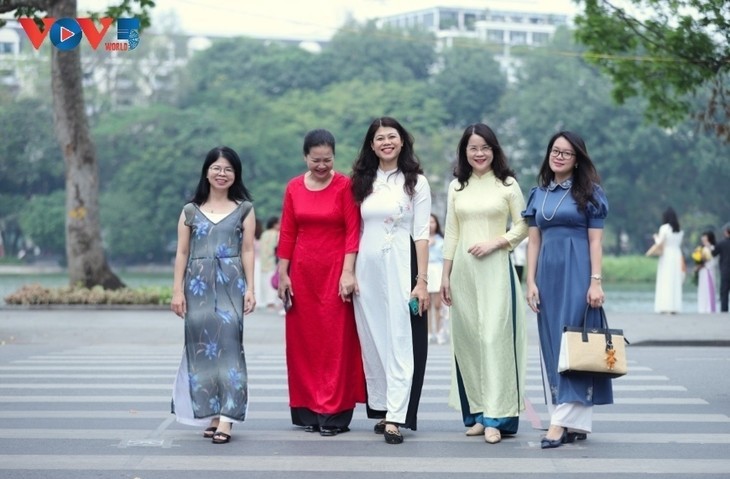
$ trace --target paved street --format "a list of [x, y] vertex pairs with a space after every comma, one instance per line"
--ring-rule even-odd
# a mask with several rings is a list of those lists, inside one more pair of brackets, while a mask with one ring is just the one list
[[529, 406], [522, 415], [519, 434], [496, 445], [487, 445], [482, 438], [466, 438], [459, 413], [446, 406], [450, 379], [450, 347], [431, 346], [417, 432], [405, 431], [405, 444], [391, 447], [375, 434], [362, 406], [357, 409], [351, 432], [330, 439], [292, 428], [288, 414], [282, 316], [260, 312], [246, 318], [245, 333], [251, 400], [247, 422], [234, 428], [230, 445], [214, 445], [202, 438], [199, 430], [178, 424], [169, 412], [171, 386], [181, 354], [182, 320], [164, 310], [0, 310], [0, 478], [141, 478], [243, 477], [248, 478], [399, 478], [543, 477], [614, 476], [639, 478], [645, 475], [708, 478], [730, 478], [730, 315], [678, 315], [674, 316], [609, 314], [610, 326], [624, 329], [629, 341], [630, 374], [614, 382], [616, 405], [595, 408], [594, 433], [589, 439], [552, 450], [540, 450], [539, 440], [547, 420], [539, 374], [534, 321], [531, 317], [527, 391]]

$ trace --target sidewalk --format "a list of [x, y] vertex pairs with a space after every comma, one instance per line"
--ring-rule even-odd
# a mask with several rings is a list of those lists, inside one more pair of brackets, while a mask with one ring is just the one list
[[[0, 309], [0, 345], [17, 344], [55, 344], [61, 346], [65, 344], [82, 342], [90, 345], [115, 344], [132, 344], [149, 347], [168, 345], [182, 345], [183, 337], [182, 320], [165, 309], [99, 309], [81, 308], [27, 309], [5, 306]], [[611, 329], [623, 329], [625, 337], [635, 346], [730, 346], [730, 313], [661, 315], [657, 314], [608, 313], [607, 318]], [[256, 312], [244, 319], [244, 343], [247, 349], [260, 352], [283, 353], [285, 318], [276, 314], [267, 312]], [[531, 344], [537, 344], [536, 315], [529, 313], [528, 318], [528, 337]]]

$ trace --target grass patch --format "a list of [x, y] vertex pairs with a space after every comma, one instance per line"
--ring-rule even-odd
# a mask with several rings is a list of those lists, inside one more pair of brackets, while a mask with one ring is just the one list
[[603, 261], [602, 274], [604, 282], [617, 283], [654, 283], [656, 276], [656, 272], [658, 259], [654, 257], [648, 257], [641, 255], [633, 255], [631, 256], [604, 256]]

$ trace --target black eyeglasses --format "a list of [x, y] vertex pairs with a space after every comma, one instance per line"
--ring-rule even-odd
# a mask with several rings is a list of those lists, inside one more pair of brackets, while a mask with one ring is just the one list
[[566, 160], [570, 160], [572, 158], [576, 156], [574, 152], [570, 151], [562, 151], [556, 148], [552, 148], [550, 152], [550, 155], [554, 157], [560, 157]]

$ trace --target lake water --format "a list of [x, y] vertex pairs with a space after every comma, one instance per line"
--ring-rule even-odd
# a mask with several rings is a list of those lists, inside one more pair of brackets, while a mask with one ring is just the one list
[[[607, 299], [604, 307], [607, 312], [634, 312], [649, 313], [653, 312], [654, 290], [654, 284], [603, 284]], [[24, 284], [36, 283], [48, 287], [58, 287], [67, 285], [68, 280], [64, 273], [36, 273], [34, 274], [0, 274], [0, 304], [5, 304], [4, 297], [20, 288]], [[141, 272], [121, 271], [117, 272], [123, 281], [130, 287], [155, 286], [170, 286], [172, 281], [172, 271]], [[684, 284], [683, 299], [683, 312], [696, 312], [696, 286], [688, 282]]]

